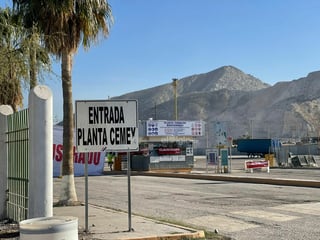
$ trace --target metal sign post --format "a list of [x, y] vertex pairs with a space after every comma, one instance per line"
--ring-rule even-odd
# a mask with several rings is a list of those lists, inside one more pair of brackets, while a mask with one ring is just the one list
[[227, 139], [228, 141], [229, 151], [230, 159], [229, 163], [230, 165], [230, 169], [229, 171], [231, 174], [232, 170], [232, 149], [233, 139], [230, 135]]
[[130, 152], [127, 152], [127, 169], [128, 189], [128, 230], [130, 233], [133, 229], [132, 230], [131, 213], [131, 165]]
[[87, 153], [85, 159], [85, 232], [89, 233], [89, 229], [88, 224], [89, 226], [88, 219], [88, 167], [89, 157], [89, 153]]
[[85, 230], [88, 231], [88, 172], [89, 152], [97, 152], [102, 150], [100, 149], [107, 149], [112, 152], [127, 152], [128, 160], [128, 207], [129, 231], [132, 231], [131, 220], [131, 185], [130, 178], [131, 172], [130, 155], [130, 151], [139, 151], [138, 121], [137, 100], [82, 100], [75, 102], [76, 116], [76, 143], [77, 151], [88, 153], [86, 157], [85, 166]]

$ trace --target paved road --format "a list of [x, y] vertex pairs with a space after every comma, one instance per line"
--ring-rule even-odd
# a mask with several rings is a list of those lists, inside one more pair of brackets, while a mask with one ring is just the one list
[[[320, 181], [320, 166], [317, 168], [279, 168], [277, 167], [269, 169], [271, 174], [266, 173], [266, 169], [261, 169], [263, 170], [256, 169], [253, 174], [245, 172], [244, 167], [246, 160], [252, 160], [247, 158], [239, 158], [239, 156], [231, 160], [231, 168], [232, 176], [262, 177], [282, 178], [287, 179], [300, 179], [313, 180]], [[212, 175], [216, 172], [216, 167], [211, 165], [208, 166], [206, 165], [204, 157], [200, 157], [196, 157], [195, 166], [193, 170], [194, 173], [208, 173]], [[226, 176], [229, 174], [221, 174], [221, 176]], [[255, 160], [265, 160], [262, 158], [260, 159], [252, 159]]]
[[[173, 221], [189, 225], [210, 231], [217, 229], [224, 235], [240, 240], [257, 239], [311, 239], [319, 239], [320, 233], [320, 189], [314, 188], [293, 187], [258, 184], [236, 183], [232, 182], [168, 178], [139, 176], [131, 176], [132, 212], [136, 214]], [[127, 211], [127, 177], [122, 175], [89, 177], [89, 200], [90, 204]], [[76, 178], [76, 184], [79, 200], [84, 200], [84, 178]], [[54, 189], [58, 189], [60, 179], [55, 179]], [[58, 190], [54, 190], [56, 198]], [[308, 170], [303, 173], [308, 175]]]

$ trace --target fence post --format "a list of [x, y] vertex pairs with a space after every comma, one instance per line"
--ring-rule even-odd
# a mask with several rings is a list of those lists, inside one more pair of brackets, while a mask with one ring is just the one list
[[29, 136], [30, 142], [29, 149], [29, 158], [30, 162], [29, 167], [29, 195], [28, 218], [45, 217], [52, 217], [53, 213], [53, 161], [52, 157], [53, 139], [52, 101], [52, 92], [47, 86], [39, 85], [30, 91], [29, 98]]
[[13, 110], [11, 106], [7, 105], [1, 105], [0, 108], [0, 162], [0, 214], [0, 220], [5, 218], [7, 217], [6, 208], [6, 201], [7, 193], [6, 195], [7, 185], [7, 180], [8, 174], [7, 169], [8, 163], [8, 159], [7, 142], [6, 144], [7, 138], [7, 134], [6, 136], [7, 128], [7, 115], [13, 114]]

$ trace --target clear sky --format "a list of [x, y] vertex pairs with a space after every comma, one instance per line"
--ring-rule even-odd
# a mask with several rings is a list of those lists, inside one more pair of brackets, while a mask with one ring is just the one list
[[[74, 100], [94, 100], [103, 99], [172, 82], [172, 78], [181, 78], [195, 74], [205, 73], [226, 65], [231, 65], [272, 85], [281, 81], [289, 81], [304, 77], [310, 72], [320, 70], [320, 0], [314, 0], [109, 0], [114, 16], [114, 24], [109, 37], [90, 49], [86, 52], [80, 49], [74, 59], [73, 78], [73, 92]], [[60, 120], [62, 115], [62, 101], [60, 80], [48, 80], [46, 84], [52, 88], [54, 99], [54, 110], [55, 118]], [[1, 6], [6, 4], [12, 5], [10, 0], [0, 0]], [[56, 74], [60, 75], [60, 64], [55, 65]]]

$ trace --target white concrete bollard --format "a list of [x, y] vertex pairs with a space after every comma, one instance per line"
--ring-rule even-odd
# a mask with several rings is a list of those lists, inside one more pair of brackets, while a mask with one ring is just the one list
[[19, 224], [20, 236], [20, 240], [45, 240], [43, 239], [50, 240], [78, 240], [78, 218], [69, 216], [55, 216], [57, 217], [39, 218], [35, 218], [22, 221]]
[[52, 91], [46, 86], [39, 85], [32, 89], [29, 95], [29, 137], [30, 141], [29, 148], [29, 194], [28, 219], [39, 217], [51, 217], [53, 214], [53, 158], [52, 160], [53, 136], [52, 97]]

